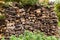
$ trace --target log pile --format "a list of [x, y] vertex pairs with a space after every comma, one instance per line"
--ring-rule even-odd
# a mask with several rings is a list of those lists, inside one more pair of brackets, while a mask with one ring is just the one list
[[41, 5], [39, 6], [36, 5], [32, 6], [28, 6], [30, 5], [25, 6], [22, 8], [19, 7], [19, 4], [14, 4], [12, 8], [12, 6], [6, 7], [4, 5], [3, 9], [5, 14], [6, 12], [6, 16], [7, 16], [6, 20], [5, 20], [7, 24], [6, 25], [6, 32], [5, 30], [4, 34], [7, 38], [7, 36], [16, 35], [17, 36], [24, 32], [25, 30], [29, 30], [33, 32], [33, 31], [37, 30], [36, 29], [46, 33], [48, 35], [56, 35], [57, 33], [57, 28], [58, 30], [57, 25], [58, 22], [57, 17], [53, 9], [54, 9], [54, 6], [49, 4], [50, 6], [51, 7]]

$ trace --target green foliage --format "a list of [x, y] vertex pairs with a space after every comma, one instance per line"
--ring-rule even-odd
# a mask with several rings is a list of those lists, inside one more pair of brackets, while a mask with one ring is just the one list
[[39, 2], [39, 0], [6, 0], [4, 1], [8, 4], [11, 2], [16, 2], [20, 3], [21, 6], [28, 5], [34, 5], [38, 4], [47, 5], [48, 4], [48, 0], [44, 0], [43, 2]]
[[56, 12], [60, 12], [60, 3], [56, 3], [58, 4], [55, 4], [55, 8]]
[[12, 35], [10, 38], [10, 40], [17, 40], [16, 36]]
[[[48, 37], [43, 34], [44, 33], [39, 32], [35, 32], [33, 33], [29, 31], [25, 31], [24, 34], [19, 35], [19, 37], [17, 37], [13, 35], [10, 37], [10, 40], [60, 40], [60, 39], [55, 37], [56, 36], [48, 36]], [[3, 38], [3, 40], [4, 40], [4, 39]]]
[[60, 22], [60, 5], [59, 0], [56, 0], [55, 5], [55, 12], [56, 12]]
[[0, 15], [0, 20], [5, 19], [5, 16], [4, 15]]
[[58, 26], [60, 27], [60, 22], [58, 22]]
[[23, 5], [34, 5], [39, 1], [37, 0], [5, 0], [5, 2], [18, 2], [22, 4]]
[[5, 40], [4, 37], [0, 40]]
[[40, 5], [48, 6], [49, 0], [44, 0], [43, 2], [39, 2]]
[[0, 20], [4, 20], [6, 18], [5, 15], [1, 14], [0, 15]]
[[37, 0], [21, 0], [19, 1], [23, 4], [21, 5], [34, 5], [39, 1]]

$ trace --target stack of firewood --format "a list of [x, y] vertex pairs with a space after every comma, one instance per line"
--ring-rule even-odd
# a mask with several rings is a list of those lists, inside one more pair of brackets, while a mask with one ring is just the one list
[[21, 34], [22, 33], [26, 30], [28, 30], [32, 31], [32, 32], [36, 30], [36, 29], [46, 33], [48, 35], [56, 35], [57, 33], [57, 28], [58, 30], [57, 25], [58, 22], [57, 17], [53, 9], [54, 9], [54, 6], [49, 4], [49, 8], [48, 6], [39, 5], [41, 6], [34, 5], [34, 6], [29, 5], [31, 6], [27, 5], [22, 8], [18, 7], [19, 4], [18, 3], [14, 5], [13, 4], [13, 8], [12, 6], [6, 7], [8, 6], [4, 7], [6, 6], [2, 7], [5, 8], [2, 10], [6, 10], [3, 12], [6, 13], [7, 18], [5, 19], [7, 20], [5, 20], [7, 24], [6, 25], [6, 31], [4, 32], [5, 36], [16, 35], [16, 36]]

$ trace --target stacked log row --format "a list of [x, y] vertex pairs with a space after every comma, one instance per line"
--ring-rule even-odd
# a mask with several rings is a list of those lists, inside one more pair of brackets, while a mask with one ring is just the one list
[[29, 30], [33, 32], [33, 31], [37, 30], [36, 29], [46, 33], [48, 35], [56, 35], [57, 33], [57, 28], [58, 30], [57, 25], [58, 22], [57, 17], [53, 9], [54, 9], [54, 6], [49, 4], [50, 6], [51, 7], [41, 5], [39, 6], [36, 5], [32, 6], [27, 5], [21, 8], [19, 7], [21, 6], [17, 6], [20, 4], [16, 3], [18, 4], [14, 4], [12, 8], [12, 6], [6, 7], [4, 5], [3, 9], [4, 7], [3, 11], [4, 9], [4, 13], [6, 13], [7, 18], [5, 19], [7, 20], [5, 20], [7, 24], [6, 29], [5, 33], [4, 31], [5, 36], [17, 35], [15, 36], [17, 36], [24, 32], [25, 30]]

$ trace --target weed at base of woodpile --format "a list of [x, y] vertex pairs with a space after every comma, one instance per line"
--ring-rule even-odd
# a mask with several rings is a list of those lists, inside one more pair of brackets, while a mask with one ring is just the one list
[[4, 39], [4, 37], [1, 39], [4, 40], [60, 40], [60, 39], [55, 37], [56, 36], [46, 36], [42, 33], [39, 31], [40, 32], [35, 32], [25, 31], [24, 34], [19, 35], [19, 37], [17, 37], [14, 35], [13, 35], [8, 39], [9, 38]]

